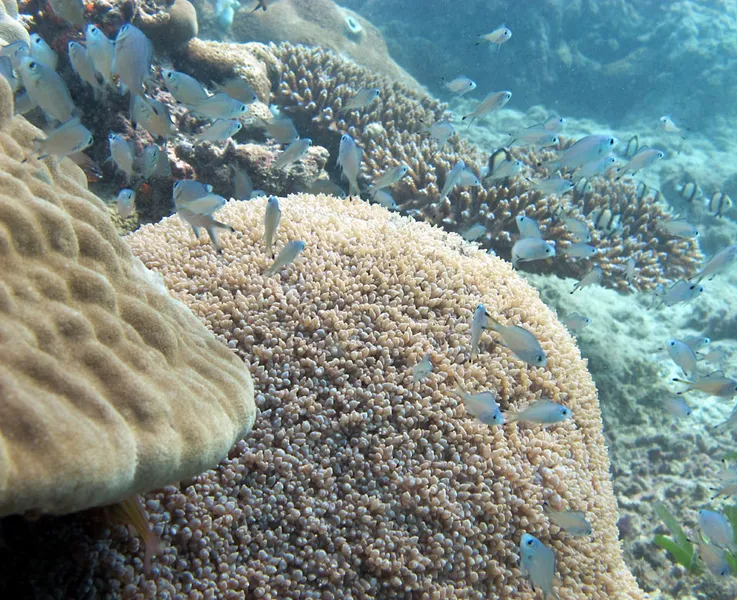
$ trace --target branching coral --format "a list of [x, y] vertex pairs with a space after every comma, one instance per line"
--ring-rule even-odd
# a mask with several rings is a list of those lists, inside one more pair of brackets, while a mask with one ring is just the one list
[[[487, 229], [478, 241], [508, 260], [518, 235], [514, 217], [524, 214], [537, 220], [546, 238], [566, 247], [574, 239], [553, 216], [561, 207], [572, 216], [587, 217], [594, 231], [593, 217], [606, 208], [618, 218], [619, 228], [612, 232], [592, 231], [593, 243], [599, 251], [594, 260], [604, 271], [603, 284], [623, 290], [629, 289], [621, 276], [629, 257], [634, 258], [638, 267], [637, 289], [651, 289], [658, 283], [687, 277], [695, 273], [702, 258], [695, 241], [672, 238], [656, 227], [667, 218], [665, 210], [653, 194], [638, 194], [634, 184], [596, 177], [587, 189], [585, 203], [578, 197], [571, 201], [544, 195], [535, 189], [530, 180], [545, 177], [548, 173], [538, 165], [553, 156], [550, 151], [513, 150], [513, 155], [525, 164], [522, 175], [513, 179], [494, 182], [483, 188], [457, 188], [446, 198], [440, 198], [440, 190], [454, 164], [461, 159], [477, 176], [486, 159], [477, 149], [456, 136], [442, 147], [430, 140], [426, 132], [427, 126], [439, 119], [449, 117], [442, 104], [422, 93], [377, 75], [326, 50], [283, 44], [270, 47], [284, 65], [275, 102], [290, 111], [303, 135], [308, 135], [336, 155], [340, 134], [349, 133], [364, 150], [362, 169], [364, 188], [388, 167], [403, 163], [409, 166], [409, 175], [391, 189], [399, 208], [452, 231], [463, 231], [480, 222]], [[580, 278], [591, 269], [592, 261], [562, 256], [543, 264], [528, 263], [524, 268]], [[381, 91], [380, 99], [361, 110], [341, 111], [342, 106], [362, 87], [378, 87]]]
[[86, 189], [86, 175], [69, 160], [40, 162], [32, 158], [33, 139], [43, 135], [22, 117], [13, 118], [12, 93], [4, 77], [0, 82], [0, 385], [0, 515], [31, 512], [61, 514], [123, 500], [133, 493], [146, 491], [198, 473], [218, 462], [254, 422], [253, 386], [245, 366], [201, 325], [186, 307], [171, 299], [159, 281], [134, 258], [111, 222], [105, 205]]
[[[535, 598], [535, 593], [519, 570], [517, 549], [522, 531], [541, 538], [557, 552], [561, 598], [642, 598], [622, 561], [616, 529], [616, 514], [595, 388], [573, 340], [527, 284], [505, 263], [440, 230], [365, 203], [302, 195], [280, 200], [282, 216], [277, 238], [278, 250], [289, 240], [303, 239], [308, 245], [295, 263], [268, 280], [261, 272], [272, 263], [263, 243], [264, 200], [228, 203], [217, 215], [237, 231], [221, 237], [222, 255], [217, 255], [209, 243], [196, 240], [176, 216], [142, 228], [128, 238], [138, 257], [161, 273], [170, 289], [252, 365], [260, 410], [254, 430], [216, 470], [200, 476], [181, 490], [171, 487], [148, 502], [160, 531], [176, 557], [157, 559], [153, 589], [192, 593], [279, 598], [374, 597]], [[457, 378], [471, 391], [494, 390], [503, 410], [523, 407], [543, 394], [573, 409], [573, 421], [551, 428], [511, 425], [491, 429], [471, 417], [453, 391]], [[479, 357], [470, 363], [470, 324], [476, 305], [482, 301], [494, 316], [522, 324], [536, 335], [548, 354], [548, 368], [529, 368], [488, 337], [483, 338]], [[584, 510], [595, 531], [590, 538], [573, 538], [548, 522], [542, 504], [545, 499], [555, 507]], [[410, 368], [430, 351], [434, 370], [422, 383], [414, 383]], [[147, 587], [138, 569], [128, 577], [131, 595]], [[102, 559], [102, 564], [131, 560], [112, 557]]]

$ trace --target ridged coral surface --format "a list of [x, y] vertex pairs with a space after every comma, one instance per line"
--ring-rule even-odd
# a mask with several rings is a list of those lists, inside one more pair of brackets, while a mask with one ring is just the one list
[[[228, 203], [216, 216], [237, 231], [220, 237], [223, 251], [219, 256], [206, 240], [198, 241], [176, 216], [127, 236], [137, 256], [163, 276], [168, 287], [252, 366], [259, 412], [253, 431], [216, 470], [150, 498], [148, 506], [169, 550], [154, 562], [154, 586], [137, 571], [126, 576], [129, 592], [209, 593], [225, 597], [326, 598], [472, 598], [540, 598], [520, 571], [518, 547], [523, 532], [533, 533], [557, 553], [561, 599], [642, 598], [623, 562], [616, 524], [617, 516], [596, 390], [574, 341], [533, 290], [502, 261], [441, 230], [362, 202], [303, 195], [280, 199], [282, 216], [276, 242], [277, 253], [290, 240], [305, 240], [305, 252], [271, 279], [261, 275], [272, 262], [263, 241], [264, 199]], [[458, 380], [470, 391], [494, 390], [503, 411], [521, 409], [543, 395], [572, 409], [572, 420], [547, 428], [522, 423], [489, 428], [470, 415], [453, 391]], [[519, 361], [490, 334], [483, 334], [479, 357], [470, 360], [470, 326], [474, 310], [480, 301], [496, 319], [524, 326], [538, 337], [549, 358], [547, 368], [532, 368]], [[584, 510], [593, 527], [592, 537], [571, 537], [549, 521], [542, 508], [545, 500], [556, 509]], [[434, 371], [422, 382], [413, 382], [412, 367], [430, 352]], [[113, 557], [102, 561], [129, 570]]]
[[172, 299], [158, 281], [135, 259], [111, 222], [105, 205], [87, 190], [84, 173], [67, 159], [58, 165], [32, 158], [32, 140], [44, 135], [21, 117], [12, 118], [12, 94], [4, 78], [0, 78], [0, 357], [0, 515], [31, 511], [60, 514], [120, 501], [134, 493], [150, 490], [206, 470], [226, 455], [232, 444], [246, 433], [254, 421], [253, 386], [246, 367], [180, 303]]

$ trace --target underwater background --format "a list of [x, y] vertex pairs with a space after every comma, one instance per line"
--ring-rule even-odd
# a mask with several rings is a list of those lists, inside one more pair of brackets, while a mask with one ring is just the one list
[[[57, 166], [70, 159], [83, 168], [91, 195], [103, 199], [122, 263], [139, 259], [249, 368], [253, 382], [247, 411], [227, 404], [238, 387], [228, 365], [222, 391], [212, 392], [215, 358], [181, 367], [202, 377], [171, 393], [215, 398], [222, 412], [208, 422], [219, 447], [190, 422], [180, 428], [207, 447], [206, 457], [164, 460], [151, 442], [155, 477], [60, 508], [28, 500], [34, 492], [2, 482], [0, 591], [12, 598], [543, 598], [692, 598], [725, 600], [737, 597], [737, 411], [737, 285], [736, 132], [737, 102], [737, 5], [732, 1], [564, 0], [514, 1], [325, 0], [3, 1], [1, 70], [14, 93], [15, 121], [26, 118], [47, 136], [2, 144], [11, 159], [22, 149], [31, 163], [1, 163], [9, 179], [46, 160], [48, 174], [28, 176], [66, 194]], [[535, 333], [532, 341], [491, 325], [469, 353], [471, 324], [479, 302]], [[545, 397], [573, 409], [573, 424], [550, 426], [549, 415], [513, 426], [521, 408]], [[525, 554], [521, 534], [535, 534], [558, 558]], [[462, 397], [491, 388], [497, 399], [481, 411]], [[98, 511], [123, 497], [141, 492], [134, 509]], [[1, 409], [8, 440], [27, 421]], [[81, 477], [66, 488], [96, 487], [104, 477]], [[67, 96], [75, 109], [68, 119], [52, 114]], [[525, 357], [539, 349], [552, 365], [547, 371]], [[121, 32], [128, 22], [142, 35], [129, 46]], [[483, 416], [491, 406], [508, 417], [504, 425]], [[396, 215], [435, 226], [409, 230]], [[515, 265], [487, 269], [489, 253]], [[144, 373], [161, 365], [147, 358], [133, 363]], [[86, 48], [87, 63], [72, 59], [74, 43]], [[1, 383], [4, 398], [16, 398], [16, 383]], [[101, 71], [97, 47], [112, 53]], [[567, 432], [577, 438], [570, 448], [558, 441]], [[181, 427], [167, 411], [164, 429]], [[30, 60], [52, 65], [37, 75]], [[473, 365], [475, 356], [491, 353], [495, 359]], [[6, 230], [25, 220], [5, 216]], [[71, 478], [85, 471], [72, 460]]]

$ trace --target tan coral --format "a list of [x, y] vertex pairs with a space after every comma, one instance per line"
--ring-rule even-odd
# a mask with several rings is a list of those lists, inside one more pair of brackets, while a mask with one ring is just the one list
[[150, 15], [145, 12], [139, 5], [134, 22], [152, 41], [158, 49], [168, 52], [176, 50], [197, 36], [199, 30], [196, 9], [188, 0], [175, 0], [168, 7]]
[[349, 58], [372, 71], [401, 82], [418, 90], [422, 89], [419, 83], [392, 59], [386, 44], [379, 30], [358, 14], [339, 6], [332, 0], [281, 0], [264, 11], [253, 12], [245, 6], [236, 12], [231, 30], [234, 39], [243, 42], [287, 42], [327, 48]]
[[[276, 101], [294, 120], [300, 132], [337, 155], [340, 134], [349, 133], [364, 150], [360, 183], [363, 190], [388, 167], [403, 163], [409, 166], [408, 176], [392, 187], [391, 192], [401, 211], [459, 233], [480, 222], [488, 229], [478, 242], [484, 247], [493, 249], [499, 256], [510, 259], [512, 246], [519, 236], [514, 217], [524, 214], [537, 220], [546, 238], [566, 247], [573, 239], [554, 215], [562, 207], [572, 216], [591, 219], [592, 211], [607, 206], [620, 217], [621, 228], [609, 235], [594, 231], [592, 243], [600, 249], [595, 261], [605, 270], [602, 284], [624, 291], [631, 289], [623, 279], [624, 267], [631, 256], [637, 261], [638, 274], [634, 288], [645, 290], [654, 288], [656, 284], [690, 276], [698, 270], [703, 258], [695, 241], [675, 239], [657, 230], [657, 224], [665, 218], [665, 209], [652, 192], [641, 196], [630, 182], [596, 178], [584, 204], [555, 196], [545, 196], [534, 189], [530, 180], [544, 178], [548, 173], [539, 164], [554, 157], [551, 150], [534, 151], [515, 148], [512, 155], [524, 163], [523, 176], [489, 183], [481, 188], [454, 189], [446, 199], [439, 196], [451, 167], [460, 159], [478, 176], [488, 156], [455, 135], [442, 147], [428, 139], [425, 128], [436, 120], [449, 117], [445, 106], [427, 95], [371, 72], [327, 50], [284, 43], [270, 48], [283, 63]], [[574, 259], [561, 255], [552, 260], [526, 263], [521, 267], [526, 270], [549, 272], [579, 279], [591, 269], [592, 261]], [[365, 109], [341, 112], [342, 106], [363, 86], [380, 88], [380, 98]], [[560, 145], [564, 148], [573, 140], [565, 140]]]
[[192, 39], [177, 57], [179, 68], [197, 77], [204, 82], [213, 81], [220, 83], [229, 78], [238, 76], [245, 79], [257, 95], [260, 101], [268, 105], [270, 101], [272, 82], [279, 80], [281, 65], [278, 59], [264, 46], [257, 43], [235, 44]]
[[252, 383], [246, 367], [183, 306], [169, 296], [153, 275], [142, 267], [119, 236], [103, 203], [86, 189], [86, 176], [72, 161], [20, 162], [32, 152], [32, 140], [43, 134], [20, 116], [12, 120], [12, 93], [6, 81], [0, 77], [0, 358], [0, 515], [23, 512], [65, 513], [120, 501], [133, 493], [154, 489], [209, 468], [226, 455], [231, 445], [248, 431], [255, 417]]
[[[261, 274], [270, 264], [263, 242], [264, 199], [229, 203], [216, 216], [237, 230], [220, 238], [224, 253], [217, 255], [206, 241], [198, 241], [176, 216], [142, 228], [128, 238], [138, 257], [162, 274], [169, 288], [252, 366], [260, 413], [252, 433], [217, 470], [200, 476], [185, 490], [170, 488], [148, 500], [159, 530], [176, 550], [177, 570], [160, 564], [154, 588], [176, 594], [217, 592], [220, 597], [308, 598], [539, 598], [519, 569], [517, 549], [522, 532], [532, 532], [557, 552], [560, 598], [585, 600], [644, 598], [623, 563], [616, 524], [617, 516], [596, 391], [574, 341], [532, 289], [506, 264], [447, 232], [365, 203], [322, 196], [299, 195], [280, 200], [282, 214], [276, 249], [293, 239], [306, 240], [306, 249], [295, 262], [267, 280]], [[494, 389], [503, 410], [521, 408], [543, 395], [572, 408], [574, 420], [548, 428], [513, 424], [489, 429], [470, 416], [452, 390], [458, 377], [471, 392]], [[479, 301], [498, 319], [521, 324], [535, 334], [548, 354], [548, 368], [529, 368], [485, 334], [477, 360], [469, 361], [471, 318]], [[595, 530], [591, 538], [574, 538], [549, 523], [542, 506], [545, 499], [554, 507], [585, 511]], [[429, 351], [435, 368], [425, 381], [413, 384], [411, 367]], [[147, 590], [138, 565], [115, 554], [106, 561], [132, 564], [138, 575], [128, 577], [130, 595]], [[101, 570], [97, 582], [111, 579]]]

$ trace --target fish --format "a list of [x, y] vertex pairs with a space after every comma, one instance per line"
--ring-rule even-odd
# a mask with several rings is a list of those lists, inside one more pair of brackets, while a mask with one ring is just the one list
[[374, 193], [378, 190], [392, 186], [400, 180], [407, 174], [409, 168], [406, 164], [401, 164], [388, 169], [374, 182], [373, 187]]
[[255, 12], [261, 9], [265, 12], [269, 6], [270, 6], [274, 4], [279, 0], [258, 0], [257, 3], [256, 7], [252, 10], [249, 12]]
[[520, 563], [523, 571], [529, 578], [533, 587], [539, 587], [543, 593], [543, 600], [559, 599], [552, 589], [555, 581], [556, 561], [554, 552], [531, 534], [524, 533], [521, 538], [520, 545]]
[[693, 225], [689, 223], [684, 219], [672, 219], [663, 223], [659, 223], [659, 228], [669, 234], [676, 237], [688, 239], [697, 237], [699, 233], [698, 229]]
[[159, 161], [161, 157], [161, 149], [155, 144], [150, 144], [144, 148], [141, 160], [141, 172], [144, 179], [149, 179], [156, 174], [159, 166]]
[[299, 161], [308, 151], [312, 143], [310, 138], [303, 138], [291, 143], [275, 160], [272, 165], [272, 169], [282, 169]]
[[625, 280], [628, 285], [633, 285], [635, 281], [636, 277], [635, 268], [636, 270], [636, 262], [634, 258], [630, 257], [627, 262], [625, 266]]
[[131, 120], [134, 125], [140, 125], [150, 133], [154, 137], [166, 140], [176, 132], [176, 125], [165, 104], [154, 99], [146, 97], [142, 95], [138, 95], [133, 98], [133, 111], [131, 115]]
[[692, 415], [692, 410], [683, 398], [679, 397], [665, 399], [663, 405], [666, 411], [677, 418], [681, 419], [689, 417]]
[[23, 58], [30, 55], [30, 48], [28, 43], [23, 40], [17, 40], [4, 46], [0, 47], [0, 57], [9, 57], [13, 69], [17, 71]]
[[343, 176], [349, 181], [349, 196], [358, 196], [360, 192], [357, 179], [360, 172], [360, 167], [363, 151], [355, 142], [353, 138], [347, 134], [341, 136], [337, 163], [342, 169]]
[[512, 351], [515, 356], [529, 365], [543, 367], [547, 366], [547, 359], [546, 354], [535, 336], [528, 330], [516, 325], [503, 325], [487, 313], [487, 323], [485, 328], [493, 330], [500, 336], [502, 345]]
[[467, 412], [477, 418], [484, 424], [490, 426], [503, 425], [504, 418], [500, 408], [496, 401], [495, 393], [491, 391], [487, 391], [476, 394], [470, 394], [462, 387], [460, 383], [456, 383], [455, 393], [462, 399]]
[[177, 213], [182, 220], [191, 226], [197, 239], [200, 237], [200, 229], [204, 228], [207, 232], [215, 249], [218, 254], [222, 253], [222, 248], [219, 243], [218, 234], [218, 230], [225, 230], [232, 233], [236, 230], [229, 225], [216, 221], [210, 214], [199, 214], [184, 208], [177, 209]]
[[560, 218], [563, 222], [564, 226], [572, 235], [577, 241], [588, 242], [592, 239], [587, 223], [584, 220], [564, 215]]
[[246, 200], [250, 198], [253, 191], [253, 184], [248, 174], [244, 169], [240, 168], [236, 165], [231, 165], [233, 176], [234, 197], [239, 200]]
[[711, 343], [711, 338], [703, 336], [688, 336], [681, 341], [688, 346], [692, 351], [696, 352], [703, 347]]
[[723, 217], [725, 213], [729, 212], [733, 205], [731, 198], [723, 192], [715, 192], [709, 200], [707, 204], [708, 210], [718, 218]]
[[487, 322], [487, 317], [488, 315], [485, 307], [483, 304], [479, 304], [474, 312], [471, 327], [471, 352], [470, 354], [472, 360], [479, 353], [479, 347], [480, 339]]
[[461, 236], [467, 241], [471, 242], [476, 240], [480, 237], [486, 233], [487, 229], [484, 225], [480, 223], [476, 223], [467, 229], [461, 232]]
[[724, 421], [714, 426], [714, 429], [730, 428], [734, 428], [737, 423], [737, 407], [734, 407], [728, 418]]
[[610, 154], [589, 162], [585, 163], [578, 168], [575, 173], [575, 177], [577, 180], [583, 178], [589, 179], [595, 176], [603, 175], [615, 164], [617, 159], [612, 155]]
[[175, 194], [175, 203], [177, 210], [185, 210], [198, 215], [211, 215], [226, 204], [225, 198], [211, 192], [212, 186], [205, 186], [208, 192], [200, 195], [194, 195], [185, 198], [183, 194]]
[[483, 179], [495, 180], [513, 177], [521, 172], [523, 165], [522, 161], [515, 160], [509, 151], [505, 148], [501, 148], [490, 155], [486, 172]]
[[518, 422], [527, 422], [542, 425], [548, 425], [562, 422], [572, 417], [572, 411], [567, 407], [543, 398], [534, 402], [522, 411], [505, 413], [505, 419], [507, 423]]
[[30, 52], [30, 56], [54, 71], [57, 69], [58, 61], [58, 55], [43, 39], [39, 34], [34, 33], [30, 35], [30, 42], [29, 46]]
[[208, 99], [210, 95], [200, 81], [182, 72], [169, 69], [162, 69], [161, 73], [165, 86], [175, 99], [182, 104], [195, 106]]
[[714, 255], [695, 276], [690, 279], [698, 283], [708, 276], [710, 280], [730, 266], [737, 258], [737, 245], [731, 245], [721, 250]]
[[729, 564], [725, 556], [725, 550], [712, 544], [706, 543], [703, 539], [699, 538], [697, 542], [698, 546], [698, 555], [703, 563], [712, 574], [718, 577], [725, 577], [729, 576], [731, 572]]
[[561, 117], [551, 116], [546, 119], [542, 124], [543, 128], [549, 131], [555, 132], [559, 132], [563, 129], [567, 122], [565, 118]]
[[586, 514], [582, 511], [565, 510], [561, 511], [552, 510], [546, 502], [545, 507], [545, 514], [549, 517], [550, 521], [569, 534], [576, 537], [583, 537], [591, 535], [593, 531], [592, 527], [586, 518]]
[[641, 169], [649, 167], [657, 161], [662, 159], [666, 156], [663, 151], [656, 148], [651, 148], [644, 146], [637, 151], [628, 163], [616, 170], [618, 175], [614, 180], [618, 180], [625, 176], [628, 172], [634, 175]]
[[659, 126], [661, 130], [667, 133], [677, 133], [681, 131], [679, 127], [675, 123], [670, 115], [665, 115], [659, 118]]
[[389, 210], [398, 211], [399, 207], [392, 196], [388, 191], [384, 189], [380, 189], [374, 194], [373, 199], [376, 203], [388, 209]]
[[[345, 198], [346, 194], [342, 188], [328, 178], [318, 178], [305, 188], [307, 192], [314, 195], [322, 194], [334, 196], [340, 198]], [[379, 190], [374, 200], [380, 204], [386, 200], [386, 196], [387, 194], [393, 203], [393, 200], [389, 194], [383, 190]]]
[[66, 84], [56, 72], [29, 56], [24, 56], [21, 61], [19, 70], [22, 81], [30, 98], [36, 106], [40, 107], [48, 117], [63, 123], [80, 114], [73, 102]]
[[85, 47], [74, 41], [68, 42], [68, 53], [71, 66], [75, 73], [79, 76], [81, 80], [90, 85], [95, 93], [96, 98], [100, 96], [104, 91], [104, 87], [98, 81], [95, 68], [89, 56]]
[[481, 40], [475, 43], [477, 46], [484, 42], [488, 42], [497, 46], [497, 50], [512, 37], [512, 31], [504, 25], [502, 25], [490, 33], [480, 35]]
[[512, 96], [512, 92], [505, 90], [497, 92], [492, 92], [485, 97], [476, 107], [472, 112], [462, 117], [462, 121], [470, 117], [469, 127], [475, 119], [482, 119], [489, 114], [504, 107], [508, 103]]
[[582, 138], [560, 153], [561, 154], [555, 159], [542, 164], [550, 169], [563, 169], [574, 170], [586, 164], [596, 160], [610, 151], [615, 147], [618, 142], [617, 137], [606, 135], [594, 134]]
[[46, 138], [33, 140], [34, 150], [38, 154], [37, 158], [40, 160], [53, 155], [57, 160], [74, 153], [83, 151], [93, 143], [93, 135], [85, 126], [80, 123], [79, 118], [73, 118], [55, 129], [48, 133]]
[[444, 119], [435, 122], [427, 127], [423, 130], [428, 133], [430, 138], [442, 146], [447, 142], [449, 138], [455, 134], [455, 129], [453, 125], [450, 121]]
[[422, 360], [416, 363], [411, 370], [413, 381], [414, 383], [420, 382], [426, 378], [432, 371], [433, 367], [431, 359], [431, 353], [426, 353]]
[[679, 196], [683, 199], [688, 203], [692, 203], [694, 199], [699, 192], [699, 186], [695, 182], [691, 181], [684, 184], [679, 191]]
[[187, 208], [195, 201], [212, 193], [212, 186], [195, 180], [189, 180], [188, 179], [175, 181], [172, 192], [174, 203], [177, 208]]
[[450, 81], [446, 81], [445, 79], [441, 79], [441, 81], [446, 88], [458, 96], [462, 96], [469, 92], [473, 91], [477, 86], [475, 82], [466, 76], [459, 76]]
[[305, 249], [306, 245], [304, 241], [295, 241], [293, 240], [288, 242], [276, 258], [273, 264], [263, 274], [264, 277], [270, 277], [274, 275], [286, 266], [292, 263], [301, 252]]
[[49, 0], [49, 3], [55, 15], [71, 24], [81, 28], [85, 26], [85, 6], [83, 0]]
[[511, 259], [514, 269], [522, 262], [526, 262], [551, 258], [556, 256], [556, 251], [554, 246], [543, 240], [538, 238], [529, 237], [518, 240], [513, 246]]
[[518, 215], [515, 219], [521, 238], [531, 238], [542, 239], [542, 235], [540, 231], [539, 226], [536, 220], [524, 215]]
[[571, 312], [567, 316], [560, 318], [561, 323], [572, 333], [577, 333], [581, 331], [591, 324], [592, 319], [577, 312]]
[[260, 122], [264, 128], [267, 135], [276, 141], [281, 144], [289, 144], [297, 140], [299, 137], [298, 133], [291, 119], [287, 117], [276, 117], [271, 122], [267, 122], [261, 119]]
[[258, 101], [258, 96], [245, 78], [241, 77], [233, 77], [226, 80], [221, 84], [213, 83], [212, 87], [217, 92], [221, 92], [245, 104], [251, 104]]
[[667, 341], [666, 346], [668, 353], [673, 362], [683, 371], [684, 376], [688, 376], [695, 373], [697, 365], [697, 359], [693, 350], [686, 344], [680, 341], [673, 339]]
[[237, 120], [218, 119], [211, 124], [203, 128], [199, 134], [195, 136], [195, 143], [209, 142], [213, 143], [227, 140], [239, 132], [243, 125]]
[[128, 141], [118, 134], [110, 133], [108, 137], [110, 149], [111, 158], [117, 168], [125, 174], [126, 183], [131, 180], [133, 173], [133, 164], [134, 158], [133, 149]]
[[132, 526], [144, 542], [144, 551], [143, 570], [145, 575], [150, 576], [152, 558], [163, 551], [161, 539], [152, 530], [149, 524], [147, 515], [140, 495], [136, 494], [120, 503], [105, 507], [105, 511], [109, 519], [125, 526]]
[[376, 88], [361, 88], [339, 109], [338, 114], [347, 111], [364, 108], [369, 105], [380, 96], [380, 89]]
[[687, 389], [677, 392], [677, 395], [682, 395], [691, 391], [699, 391], [708, 395], [724, 398], [733, 398], [737, 393], [737, 380], [732, 379], [725, 376], [723, 371], [718, 370], [706, 375], [693, 377], [691, 381], [684, 380], [677, 378], [673, 378], [673, 382], [678, 382], [687, 385]]
[[208, 97], [193, 105], [186, 104], [185, 106], [192, 112], [202, 117], [210, 119], [237, 119], [242, 117], [247, 114], [249, 106], [221, 92]]
[[599, 284], [603, 275], [603, 272], [601, 268], [597, 266], [593, 266], [591, 270], [578, 282], [575, 284], [571, 294], [575, 293], [577, 291], [594, 284]]
[[266, 245], [266, 253], [274, 258], [273, 243], [279, 224], [281, 216], [281, 211], [279, 205], [278, 198], [275, 196], [270, 196], [267, 202], [264, 220], [264, 237]]
[[561, 248], [560, 253], [575, 258], [592, 258], [598, 251], [598, 249], [583, 242], [575, 242], [563, 248]]
[[468, 169], [464, 169], [459, 175], [457, 180], [456, 185], [462, 187], [476, 187], [481, 185], [480, 181], [474, 173]]
[[149, 75], [153, 56], [153, 47], [151, 41], [145, 36], [141, 30], [127, 22], [120, 29], [116, 37], [111, 72], [113, 77], [117, 77], [121, 85], [121, 94], [125, 94], [127, 90], [131, 94], [130, 105], [130, 114], [133, 114], [133, 101], [135, 96], [143, 94], [143, 84]]
[[659, 305], [662, 304], [669, 307], [681, 303], [689, 302], [700, 295], [704, 290], [703, 286], [698, 285], [685, 280], [677, 280], [671, 287], [664, 291]]
[[533, 183], [533, 188], [545, 195], [556, 195], [561, 196], [574, 188], [574, 182], [556, 175], [543, 180], [540, 180]]
[[715, 363], [719, 363], [723, 361], [727, 358], [729, 354], [725, 350], [715, 348], [704, 354], [699, 354], [699, 359], [708, 362]]
[[12, 92], [16, 92], [20, 87], [20, 80], [14, 73], [11, 59], [7, 56], [0, 56], [0, 75], [6, 79], [10, 86]]
[[629, 158], [635, 155], [639, 149], [639, 138], [637, 135], [633, 135], [628, 141], [623, 152], [624, 156]]
[[445, 198], [450, 193], [457, 183], [461, 174], [466, 168], [465, 162], [462, 160], [458, 160], [447, 175], [444, 185], [441, 192], [441, 198]]
[[732, 526], [727, 518], [719, 513], [701, 508], [698, 512], [699, 529], [702, 535], [706, 539], [712, 544], [724, 550], [729, 550], [732, 554], [737, 554], [737, 543], [735, 543], [734, 532]]
[[112, 70], [112, 65], [114, 57], [114, 42], [108, 38], [95, 24], [88, 24], [85, 30], [85, 39], [87, 54], [95, 69], [101, 76], [106, 85], [112, 88], [116, 87], [115, 86]]
[[130, 189], [124, 189], [119, 192], [116, 201], [119, 215], [124, 220], [131, 216], [135, 208], [135, 202], [136, 192]]

